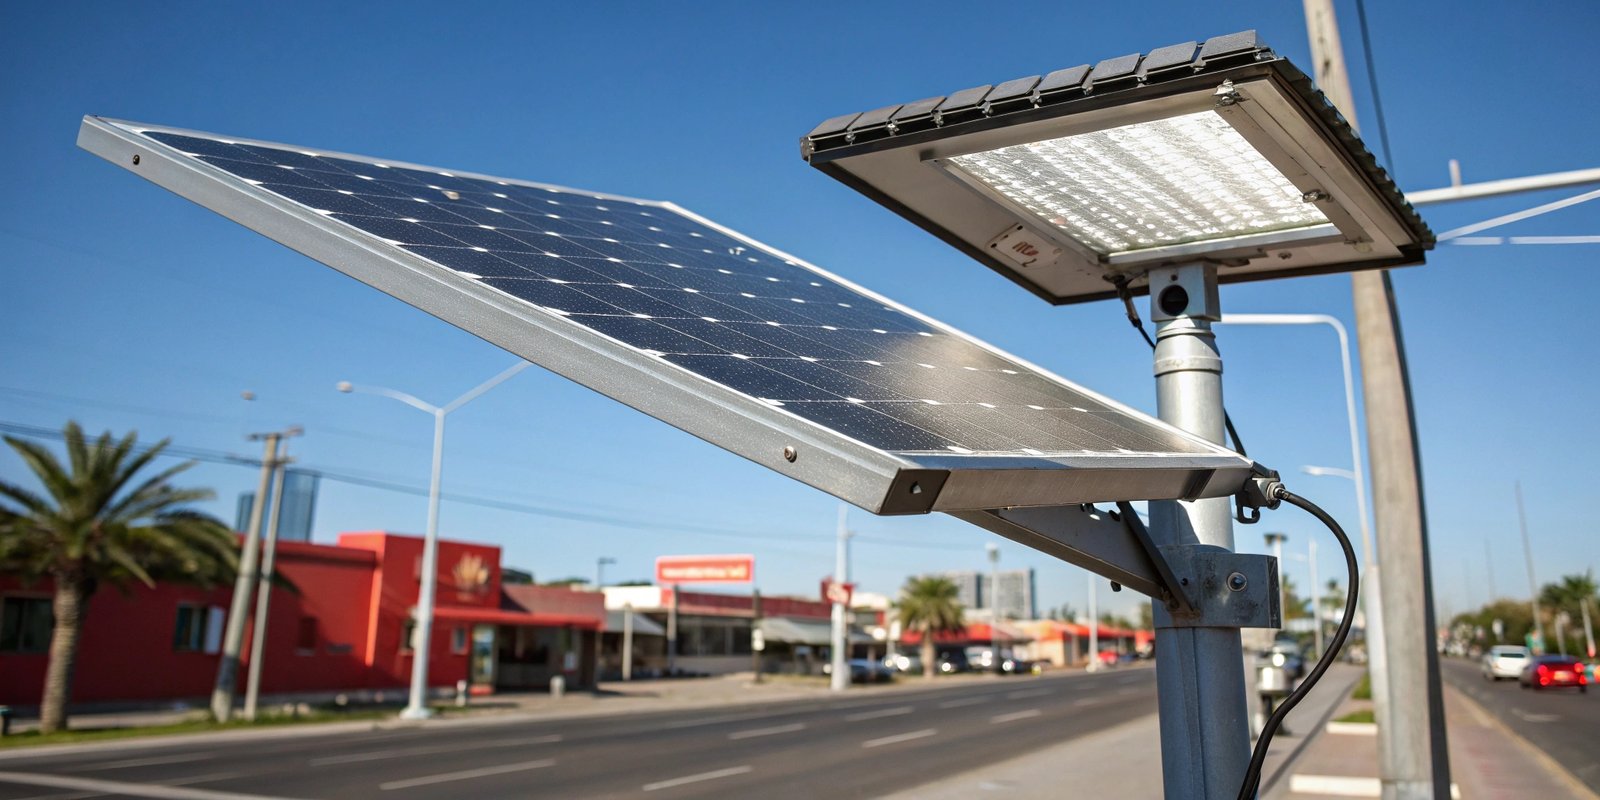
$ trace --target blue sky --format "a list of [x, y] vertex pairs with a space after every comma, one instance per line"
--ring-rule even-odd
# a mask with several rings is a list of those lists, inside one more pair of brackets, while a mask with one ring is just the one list
[[[515, 362], [512, 356], [76, 149], [78, 119], [90, 113], [671, 201], [878, 291], [1129, 405], [1154, 411], [1148, 351], [1111, 303], [1053, 309], [801, 161], [796, 139], [826, 117], [1249, 28], [1304, 68], [1309, 60], [1299, 4], [1261, 0], [1214, 6], [1179, 2], [1089, 11], [1058, 3], [999, 7], [964, 4], [389, 4], [379, 5], [178, 3], [112, 12], [90, 3], [11, 6], [0, 29], [0, 142], [9, 162], [0, 195], [0, 421], [58, 427], [66, 420], [244, 455], [248, 431], [303, 424], [291, 452], [304, 465], [422, 487], [427, 482], [431, 421], [389, 399], [336, 393], [338, 380], [396, 387], [441, 404]], [[1522, 479], [1540, 579], [1596, 566], [1600, 549], [1589, 507], [1600, 435], [1592, 348], [1581, 344], [1600, 286], [1594, 245], [1539, 247], [1439, 247], [1424, 266], [1395, 273], [1415, 392], [1438, 596], [1445, 610], [1488, 600], [1490, 576], [1499, 595], [1526, 595], [1512, 484]], [[615, 557], [611, 578], [646, 577], [657, 554], [753, 551], [763, 592], [811, 594], [831, 568], [835, 501], [541, 370], [529, 370], [450, 418], [445, 490], [612, 520], [610, 525], [446, 501], [443, 534], [502, 545], [506, 561], [547, 578], [592, 574], [597, 556]], [[1491, 13], [1444, 2], [1374, 3], [1370, 20], [1396, 175], [1407, 190], [1443, 186], [1452, 157], [1472, 182], [1595, 166], [1600, 113], [1586, 58], [1600, 15], [1593, 2], [1544, 3]], [[1298, 475], [1301, 464], [1350, 467], [1335, 339], [1326, 328], [1223, 328], [1227, 401], [1252, 456], [1287, 473], [1292, 486], [1357, 527], [1349, 482]], [[987, 534], [946, 517], [880, 518], [853, 511], [855, 572], [864, 589], [891, 593], [910, 572], [981, 567]], [[414, 495], [325, 482], [315, 538], [353, 529], [421, 530], [426, 501]], [[1227, 312], [1328, 312], [1352, 324], [1347, 276], [1227, 286]], [[1003, 567], [1037, 567], [1041, 607], [1085, 604], [1086, 573], [1001, 541]], [[1582, 191], [1575, 189], [1423, 209], [1437, 232]], [[1338, 5], [1366, 140], [1377, 150], [1377, 125], [1352, 2]], [[1599, 234], [1600, 208], [1588, 204], [1498, 230], [1507, 235]], [[217, 488], [215, 512], [231, 520], [233, 497], [255, 482], [252, 469], [202, 463], [188, 481]], [[1261, 550], [1265, 530], [1288, 531], [1293, 552], [1319, 531], [1315, 522], [1287, 508], [1236, 534], [1241, 548]], [[1322, 539], [1321, 576], [1335, 575], [1334, 544]], [[0, 477], [22, 479], [20, 462], [0, 452]], [[1135, 596], [1100, 594], [1112, 609], [1130, 610]], [[1303, 584], [1304, 563], [1284, 565]]]

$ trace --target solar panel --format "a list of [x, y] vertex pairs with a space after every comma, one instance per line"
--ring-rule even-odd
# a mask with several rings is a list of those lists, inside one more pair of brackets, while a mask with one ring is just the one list
[[1228, 494], [1243, 481], [1249, 461], [1112, 402], [854, 285], [670, 204], [196, 132], [89, 117], [79, 144], [199, 203], [527, 358], [711, 441], [878, 513]]

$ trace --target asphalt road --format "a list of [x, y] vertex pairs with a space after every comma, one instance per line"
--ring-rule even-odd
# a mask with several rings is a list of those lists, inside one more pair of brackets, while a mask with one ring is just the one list
[[[553, 720], [484, 720], [482, 724], [396, 729], [329, 736], [308, 728], [303, 736], [246, 742], [202, 738], [189, 744], [46, 756], [0, 763], [0, 799], [129, 796], [222, 800], [268, 797], [316, 798], [599, 797], [868, 797], [904, 789], [1107, 728], [1156, 711], [1154, 669], [1129, 668], [1107, 672], [969, 681], [906, 691], [851, 693], [839, 698], [689, 711]], [[1158, 743], [1150, 742], [1150, 767], [1159, 769]]]
[[1515, 680], [1491, 682], [1482, 677], [1477, 662], [1463, 659], [1442, 659], [1441, 671], [1445, 680], [1471, 697], [1504, 724], [1549, 755], [1591, 789], [1600, 793], [1600, 690], [1592, 689], [1586, 694], [1580, 694], [1575, 689], [1543, 690], [1522, 689]]

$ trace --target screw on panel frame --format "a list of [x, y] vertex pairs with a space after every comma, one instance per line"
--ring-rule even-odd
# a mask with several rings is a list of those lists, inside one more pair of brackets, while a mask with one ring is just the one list
[[792, 446], [785, 446], [782, 452], [785, 460], [792, 463], [796, 461], [798, 454], [796, 449]]

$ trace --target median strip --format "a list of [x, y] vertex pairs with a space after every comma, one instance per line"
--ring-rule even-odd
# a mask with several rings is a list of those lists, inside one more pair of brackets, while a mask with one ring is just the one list
[[991, 724], [1008, 722], [1040, 716], [1042, 712], [1036, 708], [1016, 712], [998, 715], [990, 718]]
[[433, 775], [383, 783], [378, 786], [385, 791], [404, 789], [447, 782], [466, 780], [543, 768], [555, 765], [555, 761], [550, 758], [534, 761], [515, 763]]
[[873, 748], [900, 743], [933, 736], [937, 734], [937, 729], [930, 728], [866, 741], [862, 744], [862, 748]]
[[753, 767], [746, 765], [744, 766], [734, 767], [646, 784], [641, 789], [646, 792], [669, 788], [744, 774], [751, 772]]
[[756, 729], [734, 732], [727, 735], [729, 740], [740, 740], [799, 731], [806, 728], [806, 723], [792, 723], [792, 724]]
[[267, 796], [208, 790], [183, 788], [176, 786], [81, 778], [58, 775], [14, 772], [0, 772], [0, 782], [76, 790], [103, 794], [150, 798], [161, 800], [286, 800]]

